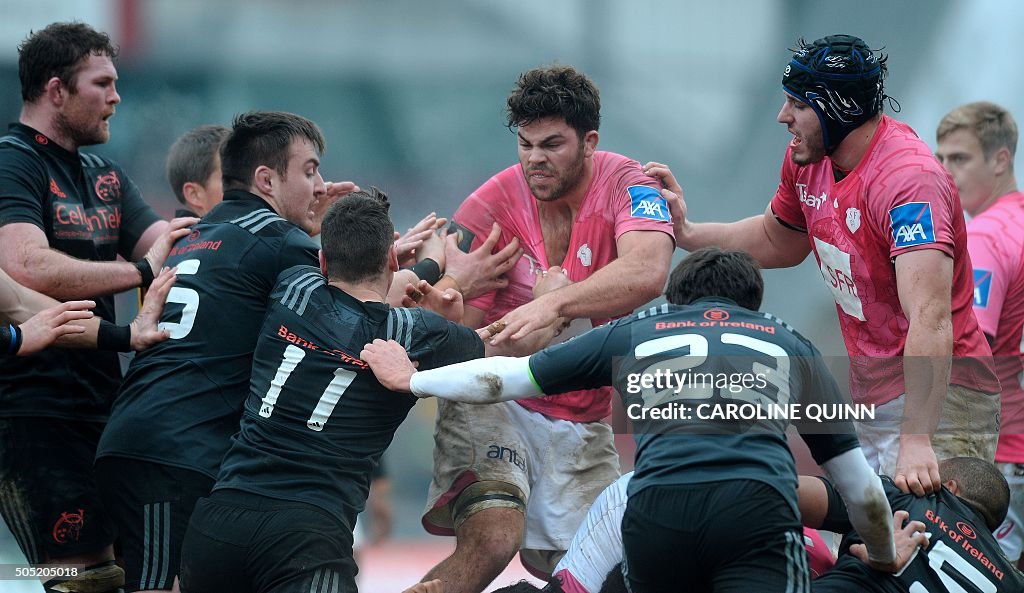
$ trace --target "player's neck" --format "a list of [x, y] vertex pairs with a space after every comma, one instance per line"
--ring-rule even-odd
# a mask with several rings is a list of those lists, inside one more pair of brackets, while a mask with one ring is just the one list
[[973, 217], [985, 211], [1001, 198], [1006, 195], [1017, 192], [1017, 187], [1015, 177], [1011, 174], [1004, 178], [997, 180], [995, 185], [992, 190], [991, 194], [973, 211], [968, 210], [968, 214]]
[[388, 290], [387, 282], [383, 278], [379, 278], [371, 281], [353, 283], [335, 279], [329, 279], [329, 285], [341, 290], [353, 298], [363, 302], [385, 302]]
[[64, 134], [60, 133], [59, 129], [55, 124], [55, 119], [52, 113], [47, 113], [44, 109], [39, 106], [30, 104], [24, 104], [19, 119], [19, 123], [30, 127], [39, 132], [69, 152], [77, 152], [78, 146], [76, 143]]
[[881, 122], [881, 113], [874, 117], [857, 128], [842, 141], [830, 157], [835, 166], [842, 171], [852, 171], [859, 163], [866, 153]]
[[1015, 177], [1012, 172], [998, 183], [996, 192], [994, 192], [996, 196], [994, 201], [1008, 194], [1015, 193], [1018, 191]]

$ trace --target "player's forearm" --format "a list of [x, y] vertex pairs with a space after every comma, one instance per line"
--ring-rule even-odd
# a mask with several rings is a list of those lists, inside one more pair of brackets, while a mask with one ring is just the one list
[[439, 397], [454, 401], [480, 404], [536, 397], [545, 395], [533, 381], [529, 368], [529, 357], [516, 358], [497, 356], [485, 358], [476, 359], [432, 370], [417, 372], [410, 379], [410, 391], [418, 397]]
[[21, 258], [21, 265], [13, 267], [10, 271], [12, 276], [27, 287], [59, 300], [83, 299], [117, 293], [140, 286], [142, 279], [141, 274], [134, 264], [127, 262], [95, 262], [76, 259], [51, 249], [40, 248], [32, 250]]
[[54, 344], [55, 346], [65, 348], [76, 348], [95, 349], [97, 345], [97, 337], [101, 321], [99, 317], [95, 317], [90, 319], [76, 321], [75, 324], [86, 329], [83, 333], [65, 335], [58, 338]]
[[933, 435], [938, 424], [948, 387], [953, 344], [952, 327], [950, 321], [916, 322], [912, 320], [908, 331], [903, 358], [906, 400], [904, 417], [901, 427], [901, 435]]
[[671, 258], [671, 250], [663, 261], [647, 261], [643, 258], [620, 258], [610, 263], [584, 280], [558, 289], [543, 295], [536, 300], [546, 301], [559, 316], [568, 319], [617, 317], [629, 313], [660, 295], [664, 287]]
[[761, 214], [730, 223], [687, 223], [684, 236], [677, 237], [679, 247], [690, 251], [709, 246], [715, 246], [723, 249], [744, 251], [750, 253], [763, 268], [774, 268], [789, 267], [799, 264], [807, 255], [806, 251], [794, 250], [792, 245], [777, 243], [764, 226], [770, 222], [765, 220], [765, 214]]
[[57, 301], [35, 291], [22, 286], [0, 269], [0, 321], [9, 322], [20, 324], [25, 322], [39, 311], [58, 304]]
[[[20, 285], [15, 282], [0, 270], [0, 321], [9, 322], [19, 325], [24, 323], [42, 310], [59, 305], [59, 301]], [[73, 324], [85, 328], [84, 333], [67, 334], [58, 338], [54, 345], [59, 347], [76, 348], [96, 348], [97, 335], [100, 324], [100, 318], [95, 318], [76, 320]]]
[[846, 504], [851, 524], [863, 540], [867, 548], [869, 558], [882, 564], [894, 561], [896, 557], [896, 552], [891, 521], [892, 511], [879, 478], [871, 469], [864, 457], [861, 449], [857, 447], [833, 458], [822, 464], [834, 486]]

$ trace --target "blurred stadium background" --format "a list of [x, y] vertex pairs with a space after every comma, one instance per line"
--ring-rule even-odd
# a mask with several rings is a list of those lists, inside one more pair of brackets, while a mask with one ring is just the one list
[[[778, 171], [789, 134], [774, 119], [781, 104], [779, 83], [788, 48], [801, 36], [810, 39], [833, 33], [852, 33], [890, 54], [887, 92], [903, 106], [897, 115], [934, 147], [934, 127], [945, 112], [963, 102], [984, 99], [1001, 103], [1024, 121], [1024, 78], [1012, 49], [1024, 20], [1024, 4], [1011, 0], [899, 2], [884, 1], [738, 0], [711, 3], [608, 0], [519, 1], [475, 0], [340, 0], [0, 0], [0, 116], [15, 122], [20, 108], [16, 47], [30, 31], [57, 20], [81, 20], [109, 33], [121, 47], [118, 85], [122, 101], [112, 122], [112, 140], [95, 150], [122, 163], [157, 211], [170, 216], [176, 203], [163, 175], [167, 147], [183, 132], [202, 123], [229, 124], [232, 115], [255, 108], [293, 111], [319, 122], [329, 141], [322, 169], [325, 178], [380, 186], [391, 195], [396, 228], [404, 230], [431, 209], [448, 216], [477, 185], [515, 160], [515, 138], [504, 128], [504, 100], [518, 73], [551, 62], [573, 64], [588, 73], [602, 90], [603, 116], [600, 147], [646, 161], [668, 162], [683, 184], [693, 220], [730, 220], [762, 211], [778, 183]], [[418, 404], [385, 457], [394, 486], [395, 524], [391, 543], [364, 551], [361, 588], [368, 593], [401, 590], [447, 552], [450, 541], [426, 536], [417, 520], [430, 475], [433, 404]], [[844, 354], [833, 305], [812, 259], [795, 269], [768, 272], [765, 308], [790, 321], [830, 356]], [[0, 529], [0, 563], [24, 562], [12, 538]], [[3, 593], [42, 590], [29, 581], [3, 581]], [[525, 573], [516, 564], [497, 581], [503, 584]], [[124, 316], [131, 315], [131, 299], [123, 300]]]

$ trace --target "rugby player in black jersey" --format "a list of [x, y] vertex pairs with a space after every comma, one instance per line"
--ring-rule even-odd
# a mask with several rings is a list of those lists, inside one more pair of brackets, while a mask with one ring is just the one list
[[[908, 512], [909, 518], [924, 523], [929, 540], [897, 575], [887, 574], [872, 570], [844, 552], [861, 540], [857, 533], [851, 533], [844, 539], [836, 565], [814, 583], [814, 591], [860, 591], [876, 593], [988, 593], [1024, 591], [1024, 576], [1003, 554], [992, 532], [1003, 522], [1009, 503], [1009, 489], [1005, 479], [992, 463], [977, 458], [957, 457], [939, 461], [939, 473], [943, 480], [943, 488], [922, 498], [901, 492], [889, 477], [882, 476], [882, 484], [892, 508]], [[827, 479], [800, 476], [800, 512], [805, 525], [845, 533], [852, 529], [845, 504], [836, 494], [834, 486]]]
[[359, 354], [364, 344], [375, 339], [392, 339], [403, 345], [424, 369], [483, 356], [485, 347], [475, 332], [424, 309], [392, 308], [385, 303], [398, 263], [388, 205], [377, 190], [354, 193], [331, 207], [324, 219], [319, 267], [299, 264], [278, 274], [253, 357], [252, 374], [240, 430], [233, 438], [210, 497], [198, 501], [182, 549], [181, 588], [182, 593], [309, 591], [315, 593], [355, 591], [352, 533], [356, 517], [365, 505], [372, 470], [417, 399], [409, 394], [393, 394], [382, 387]]
[[136, 357], [129, 368], [98, 446], [96, 465], [101, 494], [118, 527], [128, 591], [171, 589], [178, 572], [181, 539], [196, 500], [209, 492], [230, 439], [235, 432], [248, 389], [253, 349], [267, 306], [267, 299], [280, 272], [297, 265], [315, 265], [318, 249], [309, 234], [317, 232], [325, 205], [356, 188], [353, 183], [326, 184], [318, 171], [325, 140], [316, 124], [298, 115], [276, 112], [251, 112], [237, 116], [221, 151], [225, 198], [171, 249], [167, 264], [176, 267], [177, 284], [169, 293], [161, 324], [171, 338]]
[[[0, 266], [19, 284], [57, 300], [95, 300], [95, 314], [109, 323], [98, 328], [97, 338], [104, 350], [44, 351], [29, 357], [0, 358], [0, 440], [7, 444], [0, 448], [0, 511], [29, 562], [85, 566], [72, 581], [87, 582], [97, 591], [114, 590], [122, 583], [122, 570], [113, 565], [114, 528], [97, 492], [92, 465], [98, 440], [122, 377], [118, 357], [112, 350], [130, 350], [132, 338], [127, 326], [114, 327], [114, 293], [151, 284], [173, 242], [193, 219], [168, 223], [158, 218], [121, 167], [103, 157], [80, 151], [82, 147], [105, 143], [110, 137], [109, 119], [120, 101], [116, 88], [117, 72], [112, 61], [118, 52], [107, 35], [81, 23], [54, 23], [30, 34], [19, 47], [18, 65], [23, 107], [18, 119], [0, 141]], [[44, 584], [48, 590], [64, 578]]]
[[[841, 405], [845, 402], [815, 347], [789, 326], [768, 313], [758, 313], [764, 285], [756, 265], [749, 254], [711, 249], [694, 251], [672, 273], [666, 291], [668, 303], [610, 323], [526, 358], [491, 357], [431, 371], [415, 371], [398, 343], [376, 340], [361, 353], [383, 384], [398, 391], [480, 403], [559, 393], [574, 389], [614, 385], [624, 399], [625, 408], [648, 413], [633, 417], [637, 443], [636, 471], [628, 489], [629, 500], [623, 520], [624, 574], [633, 591], [809, 591], [809, 579], [796, 500], [797, 474], [784, 434], [789, 421], [785, 417], [746, 422], [701, 419], [699, 407], [726, 409], [730, 404], [775, 405]], [[849, 506], [851, 522], [863, 533], [869, 561], [878, 568], [893, 569], [898, 565], [890, 510], [879, 479], [866, 464], [850, 421], [837, 421], [825, 429], [804, 419], [793, 420], [818, 463], [826, 469]], [[659, 388], [646, 383], [646, 378], [671, 375], [677, 379], [691, 372], [709, 374], [715, 382]], [[680, 411], [673, 419], [659, 420], [655, 415], [674, 408]], [[728, 385], [719, 384], [719, 377], [729, 377]]]

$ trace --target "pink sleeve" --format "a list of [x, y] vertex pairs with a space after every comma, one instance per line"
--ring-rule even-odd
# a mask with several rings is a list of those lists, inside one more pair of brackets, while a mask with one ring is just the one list
[[[487, 206], [488, 202], [481, 194], [492, 183], [489, 181], [466, 199], [451, 218], [455, 224], [464, 228], [473, 234], [471, 250], [479, 248], [489, 235], [494, 221], [494, 215]], [[466, 301], [465, 304], [487, 312], [492, 308], [496, 295], [493, 291]], [[508, 243], [503, 235], [494, 249], [499, 250]]]
[[561, 584], [561, 588], [564, 593], [590, 593], [586, 589], [575, 577], [568, 569], [562, 569], [553, 576], [559, 580]]
[[999, 240], [1000, 234], [991, 220], [977, 219], [972, 221], [968, 228], [968, 249], [974, 272], [974, 313], [983, 332], [991, 337], [996, 335], [1011, 272], [1008, 267], [1012, 262], [1012, 257], [1003, 247]]
[[796, 164], [790, 159], [790, 149], [787, 149], [780, 172], [780, 183], [771, 202], [771, 209], [778, 218], [789, 226], [806, 230], [807, 224], [795, 189]]
[[807, 553], [810, 571], [813, 578], [817, 578], [832, 568], [835, 564], [835, 560], [829, 547], [821, 536], [818, 531], [804, 526], [803, 531], [805, 545], [805, 549]]
[[668, 234], [675, 241], [668, 205], [665, 199], [660, 194], [661, 185], [659, 181], [644, 174], [638, 162], [629, 160], [622, 165], [614, 182], [616, 186], [612, 188], [612, 206], [615, 210], [615, 238], [617, 239], [626, 232], [638, 230], [645, 231], [659, 231]]
[[878, 231], [888, 238], [890, 258], [895, 258], [903, 253], [923, 249], [938, 249], [953, 258], [954, 252], [954, 237], [953, 216], [963, 216], [961, 211], [953, 212], [956, 202], [952, 186], [947, 177], [941, 176], [936, 172], [908, 166], [895, 168], [887, 177], [880, 177], [870, 181], [867, 203], [872, 210], [872, 218], [878, 226]]

